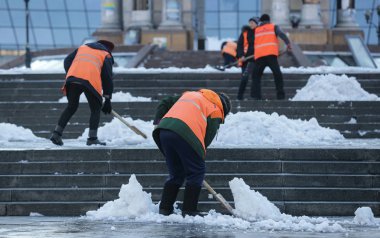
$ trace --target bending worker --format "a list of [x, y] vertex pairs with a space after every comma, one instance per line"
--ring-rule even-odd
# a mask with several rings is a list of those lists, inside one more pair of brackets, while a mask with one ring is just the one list
[[229, 97], [223, 93], [215, 93], [214, 91], [206, 89], [202, 89], [198, 91], [191, 91], [185, 92], [182, 96], [172, 97], [168, 97], [162, 100], [157, 109], [154, 124], [157, 125], [153, 133], [153, 137], [160, 150], [166, 158], [166, 162], [169, 172], [169, 176], [164, 186], [161, 200], [159, 208], [159, 213], [165, 215], [169, 215], [173, 213], [173, 205], [176, 200], [179, 189], [186, 180], [182, 210], [182, 216], [188, 215], [193, 216], [198, 215], [197, 206], [202, 184], [204, 179], [206, 170], [205, 163], [206, 148], [210, 145], [217, 132], [220, 124], [224, 122], [226, 116], [230, 111], [231, 105]]
[[224, 65], [228, 65], [236, 61], [237, 60], [236, 55], [237, 57], [237, 43], [233, 41], [225, 41], [227, 42], [223, 42], [221, 46], [222, 54], [224, 61]]
[[[66, 95], [68, 100], [68, 105], [62, 113], [56, 126], [50, 138], [53, 143], [57, 145], [63, 145], [62, 136], [64, 130], [68, 122], [78, 108], [80, 96], [83, 92], [87, 99], [91, 112], [89, 126], [89, 132], [87, 141], [87, 145], [105, 145], [105, 143], [99, 141], [97, 137], [97, 132], [100, 119], [100, 112], [102, 110], [106, 114], [112, 113], [111, 100], [113, 90], [112, 69], [114, 61], [111, 53], [114, 47], [114, 43], [100, 39], [99, 41], [81, 46], [65, 58], [64, 62], [64, 66], [66, 73], [66, 79], [65, 84], [62, 89]], [[104, 103], [102, 107], [102, 95], [105, 99]]]

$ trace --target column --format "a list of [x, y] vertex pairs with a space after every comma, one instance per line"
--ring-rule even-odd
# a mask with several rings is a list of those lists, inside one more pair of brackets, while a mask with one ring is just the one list
[[99, 30], [113, 30], [120, 31], [122, 26], [121, 21], [122, 21], [121, 14], [121, 4], [120, 0], [102, 0], [101, 11], [101, 29]]
[[336, 28], [358, 28], [359, 26], [355, 19], [356, 12], [355, 9], [355, 1], [353, 0], [338, 0], [337, 3], [337, 10], [338, 8], [337, 17], [337, 23]]
[[320, 14], [320, 0], [303, 0], [303, 3], [301, 11], [301, 20], [300, 25], [301, 27], [312, 28], [323, 28], [323, 25]]
[[181, 18], [182, 9], [180, 0], [163, 0], [162, 11], [162, 21], [159, 27], [159, 29], [183, 29], [183, 26]]
[[289, 19], [290, 5], [289, 0], [274, 0], [272, 1], [271, 14], [271, 20], [273, 23], [282, 27], [290, 27], [290, 17]]

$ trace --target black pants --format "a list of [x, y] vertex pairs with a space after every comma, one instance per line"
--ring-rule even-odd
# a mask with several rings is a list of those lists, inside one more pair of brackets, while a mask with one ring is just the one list
[[80, 84], [76, 83], [70, 83], [66, 85], [68, 104], [67, 106], [61, 115], [58, 124], [63, 130], [70, 119], [75, 113], [79, 105], [80, 95], [84, 92], [86, 97], [88, 101], [91, 112], [89, 124], [90, 124], [90, 130], [97, 130], [99, 124], [101, 107], [102, 105], [98, 98], [84, 86]]
[[167, 130], [160, 129], [160, 141], [166, 160], [166, 164], [168, 168], [169, 172], [169, 176], [165, 184], [173, 184], [180, 187], [186, 179], [186, 186], [194, 186], [201, 187], [205, 176], [206, 169], [205, 160], [199, 156], [195, 150], [180, 136], [174, 132]]
[[285, 97], [283, 82], [283, 77], [277, 60], [277, 56], [271, 55], [269, 56], [265, 56], [260, 58], [256, 60], [253, 68], [252, 77], [251, 93], [251, 97], [255, 99], [262, 99], [261, 90], [261, 80], [264, 70], [267, 66], [270, 67], [274, 77], [277, 94], [277, 99], [284, 99]]
[[240, 100], [242, 100], [244, 95], [245, 89], [248, 82], [249, 76], [252, 73], [254, 62], [247, 62], [247, 63], [243, 65], [242, 70], [242, 77], [240, 83], [237, 99]]

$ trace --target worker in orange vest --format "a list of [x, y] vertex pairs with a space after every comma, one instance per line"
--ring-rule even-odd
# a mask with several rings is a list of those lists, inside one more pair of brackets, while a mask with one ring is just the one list
[[221, 46], [222, 55], [224, 60], [224, 65], [228, 65], [236, 61], [237, 60], [236, 55], [237, 57], [237, 43], [233, 41], [225, 41], [227, 42], [223, 42]]
[[270, 23], [270, 16], [267, 14], [263, 14], [260, 18], [260, 25], [255, 29], [254, 40], [254, 48], [255, 62], [252, 75], [251, 96], [253, 99], [260, 100], [262, 99], [261, 90], [261, 78], [266, 67], [269, 66], [274, 76], [275, 83], [277, 94], [277, 99], [285, 99], [285, 95], [283, 83], [283, 77], [277, 59], [279, 54], [278, 37], [279, 37], [284, 41], [287, 46], [287, 50], [291, 52], [291, 47], [290, 42], [287, 36], [280, 30], [279, 26]]
[[245, 58], [254, 55], [253, 39], [254, 41], [254, 31], [259, 23], [259, 18], [254, 17], [249, 19], [249, 26], [243, 26], [241, 35], [238, 40], [237, 47], [237, 57], [239, 60], [239, 64], [242, 68], [242, 77], [240, 83], [237, 99], [242, 101], [244, 93], [248, 80], [249, 76], [252, 72], [254, 63], [254, 58], [246, 60]]
[[164, 186], [161, 201], [159, 207], [159, 213], [163, 215], [169, 215], [173, 213], [173, 205], [176, 200], [179, 189], [186, 180], [182, 210], [182, 216], [188, 215], [193, 216], [198, 215], [197, 206], [202, 184], [204, 179], [206, 170], [205, 163], [206, 150], [214, 138], [221, 123], [224, 123], [225, 118], [230, 111], [231, 107], [231, 103], [229, 97], [223, 93], [215, 93], [214, 91], [206, 89], [202, 89], [198, 91], [189, 91], [182, 94], [182, 96], [168, 97], [162, 100], [157, 109], [154, 124], [156, 127], [153, 133], [153, 137], [160, 150], [166, 158], [166, 162], [169, 172], [169, 176]]
[[[100, 117], [101, 110], [106, 114], [110, 114], [112, 109], [111, 100], [113, 90], [112, 71], [114, 60], [111, 52], [114, 50], [114, 43], [104, 40], [100, 40], [96, 42], [83, 45], [67, 56], [64, 61], [64, 66], [66, 73], [66, 80], [62, 90], [66, 94], [68, 101], [68, 105], [62, 113], [56, 126], [50, 138], [53, 143], [57, 145], [63, 145], [62, 136], [65, 127], [70, 119], [77, 110], [79, 103], [80, 96], [83, 92], [87, 99], [91, 112], [90, 118], [89, 133], [86, 145], [105, 145], [105, 143], [99, 141], [97, 137], [97, 133]], [[103, 96], [105, 100], [102, 107]]]

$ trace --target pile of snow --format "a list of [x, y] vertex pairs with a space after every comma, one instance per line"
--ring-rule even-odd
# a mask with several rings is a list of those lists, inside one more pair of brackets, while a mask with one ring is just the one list
[[45, 139], [35, 136], [31, 130], [23, 127], [8, 123], [0, 123], [0, 132], [1, 130], [0, 137], [0, 141], [1, 143], [10, 142], [22, 141], [29, 142], [35, 142], [44, 141]]
[[305, 87], [297, 91], [296, 95], [290, 100], [295, 101], [376, 101], [380, 100], [378, 96], [369, 93], [364, 90], [356, 79], [355, 77], [349, 77], [345, 75], [340, 76], [332, 74], [326, 75], [312, 75], [309, 79]]
[[340, 133], [340, 132], [334, 129], [325, 128], [320, 126], [315, 118], [310, 119], [309, 121], [305, 120], [297, 119], [296, 120], [290, 119], [283, 115], [279, 116], [276, 112], [270, 115], [263, 112], [253, 111], [249, 112], [237, 112], [239, 113], [229, 115], [226, 119], [224, 125], [221, 125], [217, 139], [215, 139], [212, 145], [215, 147], [246, 147], [260, 145], [321, 145], [342, 142], [346, 139]]
[[[144, 133], [148, 138], [146, 139], [139, 135], [138, 135], [118, 119], [114, 118], [111, 122], [107, 123], [102, 127], [98, 128], [98, 136], [100, 140], [104, 140], [109, 145], [119, 145], [121, 146], [126, 145], [130, 145], [144, 147], [151, 147], [156, 146], [151, 135], [154, 128], [153, 121], [144, 121], [139, 119], [135, 120], [129, 117], [124, 117], [122, 118], [130, 124], [134, 126]], [[82, 135], [78, 139], [81, 141], [85, 141], [88, 137], [88, 133], [89, 129], [87, 128]]]
[[[217, 138], [212, 142], [212, 147], [223, 148], [227, 147], [242, 148], [249, 148], [253, 146], [272, 145], [278, 146], [281, 145], [288, 145], [292, 146], [301, 145], [328, 145], [346, 142], [344, 138], [337, 130], [321, 127], [314, 117], [308, 121], [299, 119], [295, 120], [289, 119], [284, 116], [279, 116], [276, 112], [270, 115], [263, 112], [251, 112], [239, 112], [228, 116], [226, 120], [225, 124], [221, 125]], [[135, 126], [148, 136], [147, 140], [136, 134], [125, 125], [115, 118], [111, 121], [98, 129], [98, 136], [101, 140], [105, 140], [110, 145], [132, 145], [142, 147], [154, 147], [155, 144], [151, 135], [154, 128], [152, 121], [134, 120], [128, 116], [125, 120], [130, 124]], [[82, 141], [87, 140], [88, 129], [78, 138]]]
[[141, 189], [143, 189], [141, 185], [137, 180], [135, 175], [132, 175], [129, 180], [129, 183], [126, 185], [122, 185], [119, 194], [119, 198], [113, 201], [109, 201], [96, 211], [88, 211], [85, 215], [98, 219], [110, 217], [121, 217], [131, 219], [156, 211], [157, 213], [157, 207], [153, 204], [150, 193], [147, 193]]
[[359, 207], [355, 212], [354, 222], [357, 224], [362, 225], [375, 225], [377, 224], [373, 213], [370, 207]]
[[[136, 96], [138, 97], [132, 96], [129, 92], [125, 92], [119, 91], [120, 92], [113, 93], [112, 96], [112, 102], [151, 102], [152, 100], [151, 98]], [[87, 102], [87, 100], [84, 93], [80, 95], [80, 102]], [[67, 103], [67, 98], [66, 96], [61, 98], [57, 101], [60, 103]]]
[[36, 60], [31, 63], [31, 70], [56, 70], [62, 72], [64, 72], [63, 59], [61, 60], [56, 60], [50, 59], [52, 60]]
[[[235, 179], [230, 182], [230, 186], [232, 190], [236, 207], [235, 214], [243, 218], [223, 215], [212, 210], [204, 217], [197, 216], [195, 217], [188, 216], [182, 217], [178, 209], [173, 210], [175, 213], [169, 216], [165, 216], [158, 214], [158, 205], [154, 204], [151, 199], [151, 194], [144, 192], [142, 187], [139, 183], [134, 175], [131, 175], [128, 185], [122, 185], [118, 199], [108, 202], [96, 211], [88, 211], [85, 219], [95, 220], [104, 219], [109, 220], [122, 219], [131, 219], [138, 222], [172, 223], [189, 224], [203, 224], [211, 226], [226, 227], [242, 229], [252, 229], [260, 231], [265, 230], [276, 231], [280, 230], [293, 231], [322, 232], [345, 232], [346, 230], [340, 225], [325, 218], [295, 217], [285, 214], [281, 214], [279, 210], [263, 196], [259, 193], [252, 190], [246, 185], [242, 179]], [[244, 213], [242, 209], [247, 209]]]
[[312, 218], [304, 216], [300, 217], [294, 217], [286, 214], [282, 214], [279, 209], [264, 196], [253, 190], [240, 178], [234, 178], [229, 184], [233, 195], [235, 206], [234, 214], [246, 220], [256, 222], [253, 224], [256, 228], [268, 230], [284, 230], [297, 231], [320, 232], [345, 232], [344, 228], [336, 222], [329, 221], [327, 218]]

